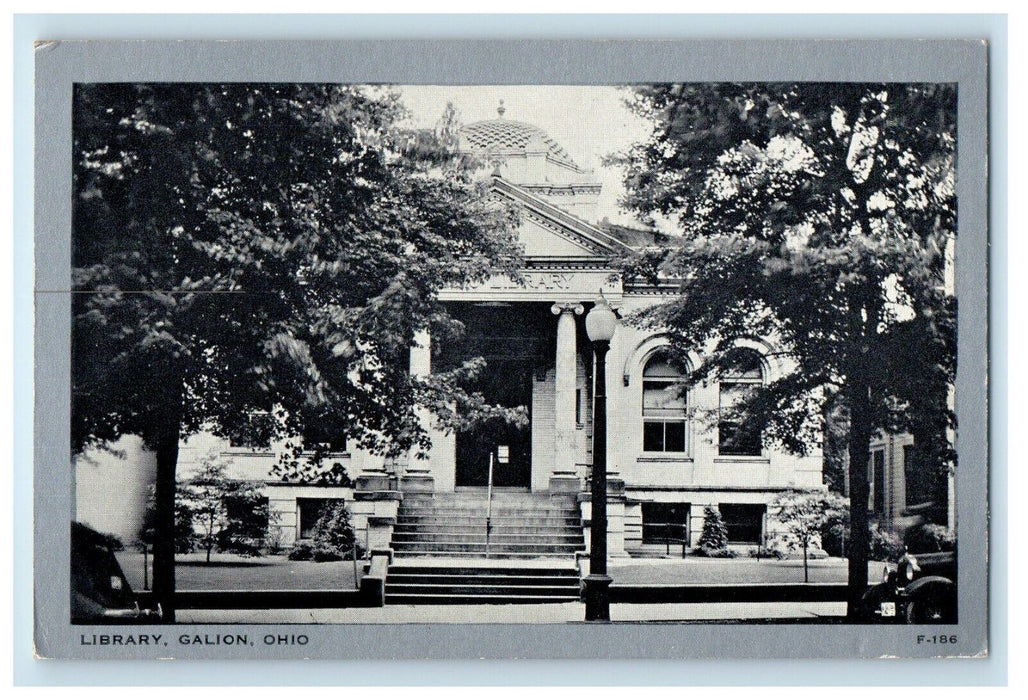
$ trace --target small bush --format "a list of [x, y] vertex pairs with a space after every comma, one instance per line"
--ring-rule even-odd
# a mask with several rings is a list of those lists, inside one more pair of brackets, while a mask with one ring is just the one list
[[785, 551], [773, 544], [762, 546], [751, 551], [751, 556], [759, 558], [777, 559], [780, 560], [787, 558], [788, 552]]
[[288, 553], [287, 558], [294, 561], [308, 561], [313, 560], [313, 548], [310, 542], [302, 541], [296, 541]]
[[708, 558], [734, 558], [738, 556], [736, 552], [728, 547], [718, 548], [700, 546], [693, 550], [693, 555]]
[[924, 524], [907, 530], [904, 537], [904, 542], [908, 550], [913, 553], [929, 553], [954, 551], [956, 546], [955, 534], [944, 526], [933, 524]]
[[728, 550], [728, 532], [719, 510], [716, 506], [709, 505], [704, 507], [704, 518], [701, 536], [698, 542], [699, 548], [711, 551], [717, 551]]
[[358, 559], [364, 557], [364, 548], [357, 542], [348, 509], [340, 502], [325, 509], [312, 531], [310, 540], [295, 543], [288, 555], [289, 560], [303, 560], [321, 562], [329, 561], [350, 560], [356, 555]]
[[846, 553], [844, 549], [844, 540], [848, 540], [849, 534], [848, 528], [842, 522], [834, 522], [821, 528], [821, 543], [822, 547], [828, 556], [837, 557], [845, 557]]
[[872, 560], [883, 561], [893, 561], [899, 558], [905, 551], [904, 544], [899, 536], [889, 531], [880, 529], [878, 525], [872, 525], [869, 530], [869, 556]]

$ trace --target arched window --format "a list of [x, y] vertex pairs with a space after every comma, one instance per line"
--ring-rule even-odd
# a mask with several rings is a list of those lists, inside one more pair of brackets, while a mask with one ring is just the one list
[[643, 371], [643, 404], [642, 408], [643, 420], [643, 450], [647, 452], [674, 452], [683, 453], [687, 451], [687, 436], [686, 421], [687, 395], [684, 384], [684, 372], [664, 354], [658, 354], [649, 360]]
[[719, 454], [729, 456], [760, 456], [762, 452], [761, 426], [754, 418], [742, 415], [737, 408], [752, 396], [764, 382], [764, 375], [760, 355], [753, 350], [739, 349], [733, 353], [730, 366], [725, 370], [720, 379], [719, 398]]

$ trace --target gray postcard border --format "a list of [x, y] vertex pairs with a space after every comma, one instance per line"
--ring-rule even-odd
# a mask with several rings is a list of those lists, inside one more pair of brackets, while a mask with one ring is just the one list
[[[614, 41], [70, 42], [49, 43], [36, 48], [35, 300], [35, 609], [37, 654], [53, 658], [158, 658], [152, 650], [84, 648], [76, 640], [85, 629], [68, 625], [68, 551], [66, 522], [72, 510], [69, 462], [69, 314], [71, 177], [70, 104], [72, 83], [93, 81], [295, 81], [478, 84], [607, 84], [654, 81], [747, 80], [943, 81], [959, 83], [957, 291], [960, 309], [957, 397], [959, 468], [956, 487], [960, 551], [960, 642], [945, 653], [979, 656], [987, 649], [988, 311], [987, 46], [981, 41], [746, 41]], [[258, 658], [385, 659], [784, 658], [928, 657], [942, 652], [912, 642], [921, 629], [896, 627], [709, 625], [423, 625], [276, 626], [278, 632], [307, 634], [312, 642], [302, 649], [263, 649]], [[257, 658], [252, 650], [222, 647], [216, 652], [181, 647], [164, 655], [179, 658]], [[230, 625], [220, 629], [264, 634], [265, 626]], [[182, 632], [207, 626], [179, 626]]]

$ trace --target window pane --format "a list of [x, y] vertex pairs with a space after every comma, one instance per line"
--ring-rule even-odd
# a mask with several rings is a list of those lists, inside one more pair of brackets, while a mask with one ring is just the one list
[[643, 386], [643, 406], [644, 412], [657, 411], [665, 411], [679, 413], [684, 413], [686, 405], [685, 394], [682, 386], [674, 382], [644, 381]]
[[688, 539], [689, 509], [689, 504], [683, 503], [642, 503], [642, 517], [643, 521], [642, 538], [644, 543], [663, 543], [669, 541], [680, 542]]
[[933, 496], [930, 492], [930, 475], [918, 464], [915, 450], [913, 445], [904, 445], [903, 450], [905, 485], [905, 501], [907, 506], [911, 506], [923, 504], [932, 500]]
[[743, 378], [761, 381], [763, 380], [763, 373], [760, 355], [753, 350], [739, 350], [732, 353], [731, 364], [725, 371], [723, 376], [730, 378]]
[[719, 509], [727, 529], [729, 542], [735, 544], [760, 544], [762, 539], [764, 514], [767, 507], [763, 504], [719, 504]]
[[671, 452], [685, 452], [685, 422], [665, 422], [665, 450]]
[[727, 410], [739, 405], [748, 399], [757, 391], [758, 387], [753, 384], [742, 383], [720, 382], [720, 390], [719, 405], [722, 410]]
[[664, 451], [664, 424], [661, 422], [644, 422], [643, 446], [643, 450], [653, 452]]
[[739, 384], [727, 382], [720, 382], [720, 404], [721, 418], [719, 422], [719, 453], [723, 455], [740, 456], [759, 456], [762, 451], [761, 426], [752, 418], [743, 421], [736, 407], [753, 395], [759, 388], [753, 384]]
[[876, 514], [884, 514], [885, 510], [885, 454], [884, 450], [873, 450], [870, 468], [870, 474], [871, 488], [869, 508]]
[[684, 372], [666, 359], [660, 358], [653, 358], [646, 366], [643, 372], [643, 376], [647, 378], [651, 377], [668, 378], [678, 379], [684, 375]]

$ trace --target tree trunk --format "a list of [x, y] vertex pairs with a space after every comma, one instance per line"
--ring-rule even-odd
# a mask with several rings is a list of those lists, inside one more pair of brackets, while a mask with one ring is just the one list
[[809, 583], [808, 560], [808, 545], [806, 540], [804, 540], [803, 545], [803, 554], [804, 576], [804, 583]]
[[856, 618], [862, 597], [868, 586], [869, 523], [868, 514], [869, 485], [868, 478], [868, 464], [870, 456], [871, 426], [871, 414], [870, 389], [867, 381], [854, 377], [849, 380], [848, 400], [850, 412], [849, 455], [849, 466], [850, 525], [851, 529], [848, 558], [847, 617]]
[[153, 582], [154, 600], [160, 604], [163, 613], [162, 618], [163, 623], [175, 623], [175, 507], [176, 473], [179, 445], [179, 429], [177, 423], [173, 429], [167, 430], [160, 440], [156, 450], [157, 464], [154, 505]]

